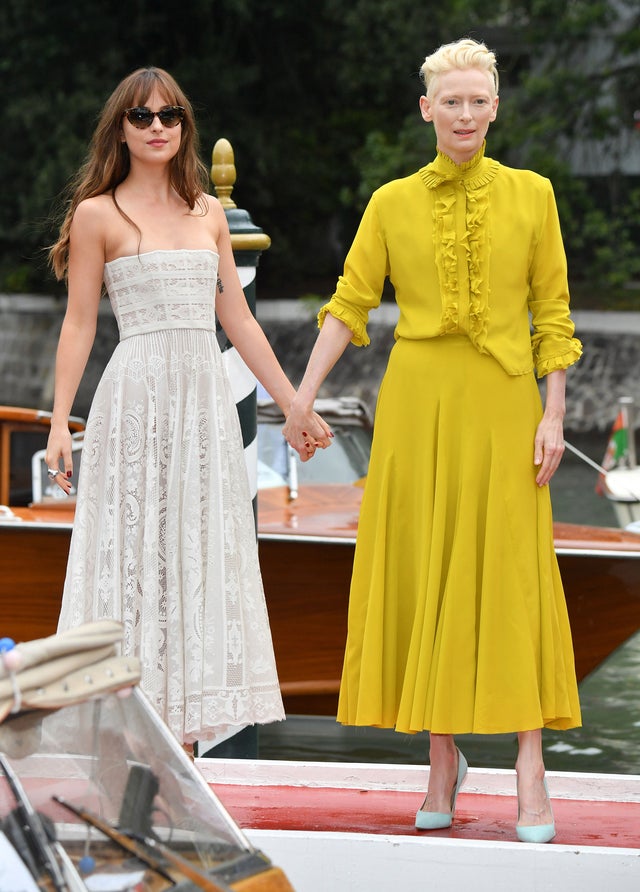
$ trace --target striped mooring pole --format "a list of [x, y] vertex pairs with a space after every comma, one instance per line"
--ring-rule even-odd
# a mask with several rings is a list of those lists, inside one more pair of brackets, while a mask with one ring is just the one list
[[[248, 304], [255, 317], [256, 311], [256, 295], [255, 284], [257, 267], [261, 253], [270, 247], [271, 241], [261, 228], [255, 225], [247, 211], [237, 208], [231, 197], [236, 178], [233, 149], [228, 140], [222, 138], [216, 142], [212, 155], [211, 178], [218, 198], [224, 209], [228, 220], [235, 262]], [[257, 409], [256, 380], [222, 330], [221, 348], [237, 407], [242, 431], [246, 463], [254, 509], [254, 514], [257, 519]]]
[[[255, 284], [257, 267], [261, 253], [269, 248], [271, 241], [261, 228], [255, 225], [247, 211], [238, 208], [230, 197], [237, 177], [233, 150], [229, 141], [223, 138], [216, 142], [212, 152], [211, 179], [217, 196], [225, 211], [229, 226], [235, 262], [246, 298], [252, 313], [256, 315], [256, 293]], [[257, 530], [257, 391], [256, 380], [220, 327], [218, 334], [227, 372], [238, 411], [242, 433], [245, 458]], [[256, 725], [246, 728], [210, 750], [197, 755], [218, 758], [258, 758], [258, 730]]]

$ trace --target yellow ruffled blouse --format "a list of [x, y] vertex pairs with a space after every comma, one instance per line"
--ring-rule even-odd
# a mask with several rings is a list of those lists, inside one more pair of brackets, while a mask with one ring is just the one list
[[479, 352], [491, 354], [511, 376], [529, 373], [534, 367], [539, 377], [577, 362], [583, 350], [570, 318], [566, 260], [552, 185], [548, 180], [531, 171], [508, 168], [484, 156], [484, 147], [468, 162], [458, 165], [439, 151], [434, 161], [411, 176], [387, 183], [374, 192], [362, 218], [334, 294], [318, 315], [320, 327], [327, 312], [344, 322], [353, 333], [352, 342], [358, 346], [368, 344], [367, 324], [369, 312], [379, 305], [385, 279], [389, 276], [400, 312], [395, 338], [424, 339], [455, 333], [467, 335]]

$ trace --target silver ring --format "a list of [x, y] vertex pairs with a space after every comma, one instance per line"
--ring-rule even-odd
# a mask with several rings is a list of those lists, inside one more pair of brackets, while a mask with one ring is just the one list
[[49, 468], [48, 467], [47, 472], [48, 477], [52, 480], [60, 473], [59, 469], [55, 469]]

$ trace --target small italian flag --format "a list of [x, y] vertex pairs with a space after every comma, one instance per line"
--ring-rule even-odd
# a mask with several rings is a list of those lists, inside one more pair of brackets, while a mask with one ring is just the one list
[[[623, 409], [620, 409], [612, 427], [609, 440], [601, 466], [608, 472], [620, 464], [622, 459], [626, 456], [628, 449], [628, 439], [629, 433], [627, 412]], [[605, 476], [602, 472], [598, 478], [595, 489], [596, 493], [600, 495], [605, 495], [607, 490], [606, 487]]]

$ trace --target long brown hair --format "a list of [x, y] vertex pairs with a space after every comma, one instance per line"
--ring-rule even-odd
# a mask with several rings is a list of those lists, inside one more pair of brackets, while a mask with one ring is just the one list
[[156, 67], [148, 67], [135, 70], [119, 84], [106, 102], [93, 135], [86, 160], [70, 184], [68, 191], [70, 196], [66, 213], [61, 226], [58, 240], [49, 248], [49, 262], [58, 280], [65, 278], [68, 264], [70, 230], [73, 217], [78, 204], [85, 199], [110, 192], [114, 202], [122, 216], [135, 226], [118, 205], [115, 194], [117, 186], [124, 181], [130, 170], [129, 148], [122, 140], [122, 118], [126, 109], [143, 103], [156, 87], [168, 103], [183, 106], [185, 110], [179, 150], [170, 163], [170, 183], [192, 211], [208, 186], [208, 171], [199, 156], [199, 140], [191, 104], [173, 77], [164, 70]]

